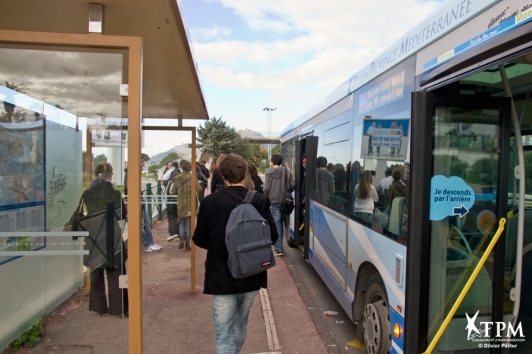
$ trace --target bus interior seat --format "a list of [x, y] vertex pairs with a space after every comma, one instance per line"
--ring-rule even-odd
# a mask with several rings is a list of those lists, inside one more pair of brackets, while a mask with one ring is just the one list
[[402, 232], [404, 208], [405, 201], [405, 197], [396, 197], [392, 202], [391, 210], [389, 220], [388, 230], [393, 233], [397, 235], [401, 236]]

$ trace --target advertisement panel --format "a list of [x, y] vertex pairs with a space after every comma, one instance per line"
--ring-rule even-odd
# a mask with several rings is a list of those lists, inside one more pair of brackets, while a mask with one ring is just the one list
[[409, 119], [365, 119], [363, 123], [362, 152], [361, 158], [373, 159], [394, 160], [406, 160], [407, 149], [406, 148], [408, 143]]

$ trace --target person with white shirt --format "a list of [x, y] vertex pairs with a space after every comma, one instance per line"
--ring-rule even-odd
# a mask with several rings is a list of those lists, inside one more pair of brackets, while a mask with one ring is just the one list
[[382, 193], [387, 191], [390, 187], [390, 186], [393, 182], [392, 171], [391, 169], [387, 169], [385, 172], [385, 178], [379, 181], [377, 188], [378, 193]]
[[373, 218], [374, 208], [374, 203], [379, 200], [377, 192], [375, 186], [371, 182], [371, 175], [370, 171], [364, 171], [359, 182], [355, 187], [355, 194], [354, 211], [356, 216], [372, 223]]
[[178, 163], [175, 161], [171, 162], [170, 163], [170, 167], [166, 169], [161, 178], [162, 183], [163, 181], [164, 186], [167, 186], [167, 182], [172, 179], [170, 176], [175, 169], [178, 169], [178, 173], [180, 172], [178, 167]]

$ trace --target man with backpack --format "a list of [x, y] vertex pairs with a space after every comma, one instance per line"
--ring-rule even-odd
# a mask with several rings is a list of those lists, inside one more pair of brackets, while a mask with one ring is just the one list
[[[233, 211], [246, 199], [248, 191], [244, 184], [247, 168], [246, 162], [237, 155], [230, 154], [218, 166], [219, 171], [227, 187], [209, 195], [202, 201], [197, 220], [197, 227], [194, 233], [193, 242], [199, 247], [207, 249], [207, 256], [205, 264], [205, 271], [204, 294], [213, 294], [213, 304], [212, 315], [216, 332], [215, 338], [217, 353], [239, 353], [246, 339], [248, 318], [251, 307], [260, 288], [267, 288], [267, 270], [235, 280], [228, 266], [229, 258], [228, 244], [226, 244], [226, 230]], [[265, 220], [264, 225], [270, 228], [270, 244], [278, 240], [278, 236], [273, 218], [270, 209], [270, 202], [264, 195], [255, 193], [251, 202], [260, 216]], [[269, 253], [272, 247], [268, 244]]]
[[[282, 159], [282, 155], [276, 154], [271, 157], [272, 167], [265, 172], [265, 180], [263, 189], [264, 193], [269, 199], [271, 203], [271, 212], [275, 221], [279, 237], [277, 241], [274, 245], [274, 251], [276, 256], [283, 256], [283, 232], [284, 206], [288, 199], [291, 198], [290, 193], [295, 189], [295, 181], [291, 172], [283, 167], [281, 167]], [[285, 214], [290, 214], [291, 210], [290, 211]]]

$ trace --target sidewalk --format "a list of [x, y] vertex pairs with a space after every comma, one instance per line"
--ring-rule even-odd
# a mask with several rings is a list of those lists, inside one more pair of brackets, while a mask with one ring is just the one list
[[[168, 241], [166, 215], [160, 223], [154, 222], [153, 229], [154, 242], [164, 248], [161, 252], [142, 253], [143, 311], [143, 329], [144, 353], [150, 354], [169, 353], [215, 353], [214, 328], [211, 317], [212, 296], [202, 294], [203, 290], [205, 250], [196, 248], [196, 293], [190, 293], [190, 253], [178, 249], [178, 240]], [[249, 317], [248, 334], [242, 353], [276, 353], [291, 354], [302, 353], [319, 354], [328, 352], [285, 262], [281, 257], [277, 257], [277, 266], [268, 271], [269, 287], [257, 296]], [[128, 334], [127, 321], [113, 316], [101, 316], [88, 310], [88, 297], [82, 294], [80, 303], [76, 294], [57, 309], [47, 322], [46, 331], [43, 342], [32, 348], [22, 348], [16, 353], [59, 353], [64, 354], [97, 353], [128, 353]]]

